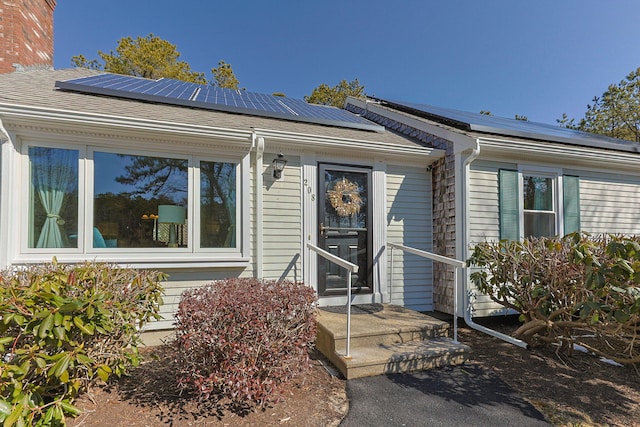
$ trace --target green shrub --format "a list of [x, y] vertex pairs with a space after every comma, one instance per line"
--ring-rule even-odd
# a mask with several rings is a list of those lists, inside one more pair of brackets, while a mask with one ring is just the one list
[[309, 348], [314, 344], [316, 329], [314, 302], [316, 298], [314, 290], [300, 283], [268, 281], [262, 282], [256, 279], [229, 279], [212, 283], [202, 288], [186, 291], [182, 296], [176, 317], [177, 348], [180, 384], [205, 399], [213, 395], [229, 398], [233, 402], [245, 405], [263, 404], [277, 399], [279, 387], [309, 367]]
[[584, 276], [584, 266], [570, 261], [573, 248], [573, 240], [566, 238], [529, 238], [522, 241], [483, 242], [475, 246], [473, 253], [468, 261], [469, 265], [483, 268], [471, 274], [471, 280], [481, 292], [487, 295], [495, 302], [519, 312], [525, 322], [541, 317], [547, 319], [570, 318], [575, 310], [575, 305], [585, 298], [584, 287], [580, 286]]
[[111, 374], [122, 375], [129, 366], [137, 364], [140, 328], [145, 322], [158, 317], [162, 291], [159, 281], [165, 276], [156, 272], [140, 272], [106, 264], [92, 263], [77, 265], [61, 265], [54, 259], [53, 263], [2, 272], [0, 276], [0, 355], [0, 419], [4, 426], [21, 425], [53, 425], [64, 424], [65, 415], [78, 415], [79, 411], [73, 404], [74, 399], [98, 379], [106, 381]]
[[640, 334], [640, 238], [636, 236], [615, 236], [611, 235], [595, 237], [586, 234], [574, 233], [561, 238], [529, 238], [522, 241], [485, 242], [476, 245], [467, 264], [481, 268], [469, 276], [479, 291], [487, 295], [494, 301], [519, 313], [524, 324], [513, 334], [531, 344], [559, 342], [569, 352], [576, 343], [597, 354], [627, 364], [640, 362], [639, 340]]

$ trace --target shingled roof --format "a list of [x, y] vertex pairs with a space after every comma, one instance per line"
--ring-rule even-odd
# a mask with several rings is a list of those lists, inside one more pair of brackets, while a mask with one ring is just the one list
[[571, 145], [636, 153], [640, 153], [640, 147], [639, 143], [581, 131], [549, 124], [519, 120], [432, 106], [433, 105], [411, 103], [378, 98], [372, 98], [383, 106], [451, 127], [476, 136], [481, 135], [490, 135], [505, 136]]
[[57, 89], [54, 82], [84, 77], [99, 74], [98, 70], [79, 69], [37, 70], [0, 75], [0, 107], [5, 109], [14, 106], [26, 106], [71, 112], [99, 114], [109, 116], [152, 120], [164, 122], [242, 130], [262, 129], [365, 141], [408, 147], [425, 147], [423, 143], [391, 131], [378, 132], [283, 120], [279, 119], [199, 109], [105, 96], [80, 93]]

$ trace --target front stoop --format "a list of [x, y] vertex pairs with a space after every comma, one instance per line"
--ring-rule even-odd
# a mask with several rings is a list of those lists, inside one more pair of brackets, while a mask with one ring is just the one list
[[443, 366], [463, 364], [467, 359], [470, 347], [459, 343], [455, 343], [447, 337], [449, 324], [424, 314], [397, 306], [377, 304], [375, 311], [368, 307], [364, 310], [358, 310], [357, 306], [352, 310], [351, 325], [351, 358], [345, 358], [346, 342], [346, 315], [321, 309], [318, 316], [318, 331], [316, 346], [340, 371], [346, 379], [350, 379], [392, 373], [398, 373], [429, 369]]

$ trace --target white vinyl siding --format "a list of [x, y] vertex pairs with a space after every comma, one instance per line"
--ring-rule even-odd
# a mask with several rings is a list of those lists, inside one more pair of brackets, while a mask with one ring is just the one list
[[574, 173], [580, 175], [580, 203], [581, 229], [592, 234], [607, 233], [640, 234], [640, 177], [634, 176], [611, 175], [584, 171]]
[[468, 201], [469, 233], [469, 241], [471, 245], [484, 241], [496, 241], [500, 239], [500, 233], [498, 175], [500, 166], [477, 162], [472, 164], [472, 168], [470, 172]]
[[[432, 203], [431, 180], [430, 174], [423, 168], [411, 168], [403, 166], [390, 165], [387, 169], [387, 237], [389, 242], [397, 243], [423, 250], [432, 251]], [[433, 310], [433, 277], [432, 262], [420, 257], [395, 250], [393, 264], [391, 298], [391, 303], [396, 304], [420, 311], [428, 311]], [[391, 260], [389, 256], [389, 270], [391, 267]]]
[[182, 269], [178, 270], [162, 270], [170, 276], [166, 282], [162, 282], [164, 287], [163, 304], [160, 308], [161, 319], [156, 321], [152, 321], [145, 325], [144, 330], [148, 331], [173, 329], [175, 320], [174, 316], [178, 309], [182, 293], [186, 290], [196, 288], [202, 287], [216, 280], [220, 280], [232, 277], [238, 277], [239, 269], [209, 269], [187, 270]]
[[286, 279], [294, 281], [302, 281], [302, 260], [301, 256], [302, 234], [301, 174], [300, 159], [296, 157], [286, 156], [288, 161], [281, 179], [273, 180], [273, 167], [269, 161], [277, 156], [273, 154], [265, 154], [263, 181], [263, 279]]
[[[515, 165], [507, 165], [484, 162], [474, 162], [471, 166], [469, 184], [468, 204], [469, 230], [469, 238], [470, 248], [467, 256], [471, 254], [474, 245], [480, 242], [500, 240], [499, 195], [499, 172], [500, 168], [515, 169]], [[504, 313], [503, 307], [493, 302], [485, 295], [476, 293], [473, 303], [473, 315], [481, 317]], [[474, 269], [469, 269], [470, 274]], [[469, 287], [473, 288], [471, 282]]]

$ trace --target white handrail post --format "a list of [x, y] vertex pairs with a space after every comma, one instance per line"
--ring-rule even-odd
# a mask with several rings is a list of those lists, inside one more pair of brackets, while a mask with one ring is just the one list
[[347, 269], [347, 294], [348, 298], [347, 305], [347, 326], [346, 349], [346, 353], [345, 358], [350, 359], [351, 357], [350, 349], [351, 327], [351, 279], [352, 273], [350, 269]]
[[454, 334], [453, 343], [458, 345], [458, 318], [457, 314], [458, 300], [458, 278], [459, 268], [456, 266], [454, 266], [454, 296], [453, 300], [454, 304], [453, 322]]
[[346, 354], [345, 358], [351, 358], [350, 349], [351, 321], [351, 307], [352, 291], [351, 286], [353, 273], [359, 271], [358, 265], [352, 263], [334, 255], [310, 243], [307, 243], [307, 247], [318, 255], [346, 269], [347, 271], [347, 295], [348, 299], [347, 304], [347, 329], [346, 350]]
[[[453, 300], [453, 311], [454, 335], [453, 342], [458, 344], [458, 320], [457, 316], [458, 296], [458, 277], [459, 269], [465, 269], [467, 266], [465, 262], [444, 256], [431, 253], [426, 251], [413, 248], [402, 245], [388, 242], [388, 244], [392, 249], [392, 255], [394, 247], [406, 252], [408, 252], [421, 257], [433, 260], [434, 261], [443, 263], [454, 267], [454, 282], [453, 289], [454, 293]], [[393, 255], [392, 256], [391, 264], [393, 267]]]
[[395, 247], [391, 244], [391, 250], [390, 254], [391, 258], [390, 266], [389, 279], [388, 294], [389, 292], [389, 302], [391, 305], [392, 301], [392, 288], [393, 282], [394, 262], [394, 251]]

